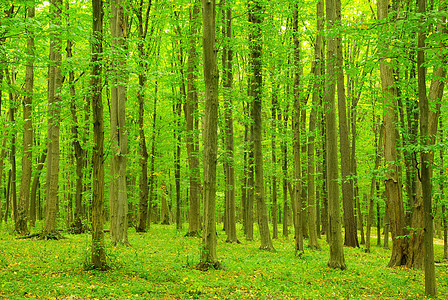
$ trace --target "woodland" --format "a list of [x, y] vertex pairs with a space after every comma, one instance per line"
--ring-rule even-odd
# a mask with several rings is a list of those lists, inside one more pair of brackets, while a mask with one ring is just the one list
[[[397, 298], [448, 297], [448, 254], [445, 173], [447, 111], [444, 88], [447, 78], [447, 0], [326, 0], [170, 0], [2, 0], [0, 8], [0, 298], [104, 299], [189, 298]], [[120, 283], [119, 291], [113, 289], [113, 279]], [[12, 284], [20, 279], [22, 287]], [[76, 286], [84, 292], [76, 295]]]

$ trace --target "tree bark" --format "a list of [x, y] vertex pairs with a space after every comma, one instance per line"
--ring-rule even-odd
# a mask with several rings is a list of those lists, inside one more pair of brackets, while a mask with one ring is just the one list
[[[329, 268], [338, 268], [342, 270], [346, 269], [342, 241], [340, 214], [339, 187], [337, 182], [338, 176], [337, 141], [336, 120], [335, 93], [336, 66], [337, 48], [336, 38], [328, 37], [327, 42], [327, 59], [326, 61], [327, 67], [325, 93], [325, 107], [326, 143], [327, 163], [326, 161], [327, 173], [328, 209], [328, 229], [327, 236], [330, 246], [330, 258], [328, 264]], [[327, 30], [334, 30], [337, 18], [336, 16], [337, 0], [327, 0], [326, 4]]]
[[[386, 177], [385, 182], [387, 207], [393, 244], [391, 258], [388, 264], [389, 267], [402, 265], [406, 264], [408, 256], [407, 251], [408, 240], [405, 236], [404, 228], [405, 224], [401, 185], [401, 180], [399, 172], [399, 166], [397, 150], [397, 130], [396, 126], [397, 118], [397, 113], [396, 109], [397, 105], [397, 91], [394, 84], [394, 74], [390, 64], [390, 55], [388, 47], [386, 42], [386, 45], [380, 45], [383, 55], [380, 61], [380, 70], [382, 89], [384, 97], [384, 114], [383, 118], [384, 128], [384, 156], [386, 164]], [[384, 20], [388, 18], [388, 0], [379, 0], [377, 4], [379, 20]]]
[[[336, 62], [337, 83], [338, 103], [338, 113], [339, 123], [340, 141], [341, 171], [342, 185], [343, 207], [344, 211], [343, 215], [345, 232], [344, 245], [351, 247], [359, 247], [357, 235], [356, 223], [354, 215], [353, 181], [350, 177], [351, 175], [351, 167], [350, 148], [347, 118], [345, 89], [344, 80], [344, 73], [342, 64], [343, 60], [342, 47], [342, 39], [340, 35], [336, 39], [336, 53], [337, 57]], [[336, 22], [341, 22], [341, 7], [340, 0], [336, 0]]]
[[226, 170], [225, 174], [226, 208], [227, 228], [226, 232], [227, 236], [226, 242], [233, 243], [240, 243], [237, 237], [236, 226], [235, 190], [234, 146], [233, 113], [232, 115], [233, 107], [232, 93], [233, 83], [233, 50], [231, 45], [232, 33], [232, 10], [230, 4], [222, 0], [221, 5], [225, 8], [223, 12], [224, 16], [223, 32], [226, 40], [223, 47], [222, 63], [223, 67], [224, 107], [225, 128], [224, 132], [225, 136], [226, 157], [224, 166]]
[[294, 139], [293, 144], [294, 166], [294, 196], [291, 200], [294, 216], [295, 240], [295, 255], [300, 255], [304, 252], [303, 243], [303, 229], [302, 222], [303, 224], [302, 203], [302, 197], [301, 158], [301, 128], [300, 124], [301, 110], [301, 99], [300, 90], [301, 92], [300, 79], [303, 74], [303, 70], [300, 66], [300, 44], [298, 28], [298, 6], [296, 5], [293, 12], [293, 31], [294, 53], [294, 65], [295, 69], [294, 74], [294, 106], [293, 125]]
[[195, 0], [194, 5], [190, 12], [189, 50], [187, 65], [187, 98], [184, 107], [184, 111], [186, 122], [186, 146], [190, 176], [189, 177], [189, 224], [187, 236], [199, 236], [199, 231], [201, 226], [200, 221], [201, 214], [200, 209], [201, 182], [200, 178], [199, 153], [198, 133], [199, 127], [199, 121], [195, 114], [198, 109], [198, 93], [196, 85], [197, 78], [196, 69], [198, 64], [197, 43], [197, 37], [200, 27], [200, 22], [199, 18], [200, 12], [200, 1]]
[[[46, 192], [46, 203], [45, 224], [42, 238], [53, 238], [57, 236], [56, 231], [56, 217], [58, 210], [58, 188], [59, 184], [58, 180], [59, 174], [59, 135], [61, 118], [60, 114], [61, 106], [61, 98], [60, 89], [62, 85], [61, 65], [62, 57], [61, 53], [62, 47], [62, 40], [59, 32], [52, 32], [50, 46], [50, 55], [48, 101], [48, 137], [47, 169]], [[52, 0], [50, 5], [51, 23], [56, 27], [61, 27], [62, 0]]]
[[[26, 94], [23, 101], [23, 112], [24, 128], [23, 137], [22, 176], [21, 181], [19, 201], [18, 220], [16, 224], [16, 231], [20, 234], [26, 234], [29, 232], [27, 224], [29, 217], [29, 204], [32, 170], [32, 149], [33, 141], [32, 110], [32, 106], [34, 82], [34, 31], [27, 29], [28, 38], [27, 39], [27, 54], [28, 56], [26, 68], [25, 83], [25, 90]], [[27, 7], [27, 18], [31, 19], [35, 17], [35, 6]]]
[[110, 198], [111, 220], [111, 235], [113, 244], [129, 244], [127, 232], [128, 226], [128, 205], [126, 181], [126, 167], [128, 148], [128, 140], [126, 126], [125, 110], [126, 100], [126, 88], [125, 83], [126, 79], [125, 46], [125, 40], [127, 37], [127, 23], [124, 14], [124, 9], [122, 0], [113, 0], [109, 3], [112, 14], [110, 21], [110, 25], [111, 35], [114, 40], [112, 49], [113, 63], [111, 70], [111, 98], [110, 102], [111, 124], [111, 148], [112, 152], [111, 161], [111, 177]]
[[203, 143], [204, 145], [203, 171], [204, 181], [204, 228], [200, 261], [198, 268], [201, 269], [220, 268], [216, 253], [217, 237], [215, 217], [216, 199], [216, 172], [217, 150], [217, 132], [218, 110], [219, 103], [218, 98], [218, 71], [216, 53], [215, 26], [215, 0], [202, 0], [203, 42], [203, 69], [205, 88], [205, 105]]
[[144, 16], [143, 11], [143, 1], [140, 1], [138, 6], [135, 12], [138, 20], [138, 31], [139, 41], [137, 47], [138, 49], [139, 61], [138, 65], [139, 69], [138, 79], [139, 77], [139, 88], [137, 93], [138, 105], [139, 105], [138, 114], [139, 142], [139, 161], [141, 168], [141, 173], [139, 179], [139, 205], [138, 224], [136, 228], [136, 232], [146, 232], [148, 213], [148, 198], [149, 194], [148, 177], [148, 154], [146, 142], [146, 138], [144, 128], [144, 121], [145, 111], [144, 107], [145, 99], [145, 93], [147, 78], [146, 74], [148, 66], [146, 60], [148, 56], [148, 51], [145, 47], [145, 42], [148, 30], [149, 15], [151, 8], [151, 0], [149, 3]]
[[92, 92], [92, 99], [91, 103], [92, 107], [94, 140], [93, 155], [93, 174], [92, 197], [92, 238], [91, 259], [94, 268], [98, 270], [106, 270], [107, 266], [105, 250], [104, 235], [104, 188], [105, 184], [104, 177], [104, 125], [102, 95], [102, 56], [103, 50], [102, 46], [103, 34], [103, 0], [92, 0], [92, 33], [94, 37], [91, 50], [92, 56], [92, 66], [90, 80], [90, 85]]
[[312, 97], [312, 107], [310, 113], [308, 131], [309, 129], [308, 146], [308, 176], [307, 185], [308, 191], [309, 223], [309, 247], [313, 249], [320, 249], [317, 238], [317, 235], [320, 230], [317, 227], [316, 217], [319, 213], [316, 207], [315, 175], [315, 143], [317, 114], [317, 108], [322, 97], [323, 82], [322, 73], [323, 63], [324, 63], [322, 54], [323, 48], [323, 38], [322, 34], [324, 27], [324, 6], [323, 1], [319, 1], [316, 6], [317, 16], [317, 26], [318, 32], [316, 39], [314, 53], [315, 64], [314, 71], [314, 91]]
[[263, 160], [262, 149], [262, 120], [261, 116], [262, 100], [262, 32], [261, 27], [263, 20], [263, 8], [260, 2], [257, 0], [248, 2], [249, 8], [249, 21], [250, 25], [249, 36], [250, 62], [252, 73], [252, 78], [250, 82], [250, 96], [252, 100], [252, 104], [253, 134], [254, 163], [255, 183], [255, 199], [257, 210], [257, 218], [261, 241], [260, 250], [274, 251], [268, 225], [268, 214], [264, 192]]

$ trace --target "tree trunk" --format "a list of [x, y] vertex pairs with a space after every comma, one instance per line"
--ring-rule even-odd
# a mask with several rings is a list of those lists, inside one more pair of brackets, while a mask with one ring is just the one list
[[[341, 171], [342, 185], [343, 207], [344, 211], [343, 215], [345, 232], [344, 245], [351, 247], [359, 247], [357, 235], [356, 223], [354, 215], [353, 181], [350, 177], [351, 175], [351, 167], [350, 148], [348, 128], [348, 121], [347, 117], [345, 93], [344, 76], [343, 68], [342, 64], [343, 60], [342, 49], [342, 39], [339, 35], [336, 39], [336, 53], [337, 57], [336, 62], [337, 83], [338, 101], [338, 113], [339, 123], [340, 141]], [[340, 0], [336, 0], [336, 22], [341, 22], [341, 7]]]
[[301, 162], [301, 128], [300, 124], [301, 110], [301, 99], [300, 90], [301, 92], [300, 79], [303, 74], [303, 70], [300, 66], [300, 44], [298, 28], [298, 8], [296, 4], [294, 8], [293, 17], [293, 31], [294, 53], [294, 64], [295, 68], [294, 75], [294, 107], [293, 124], [294, 140], [293, 144], [294, 164], [294, 198], [291, 199], [294, 216], [295, 240], [295, 251], [296, 255], [300, 255], [304, 252], [303, 243], [303, 227], [302, 225], [303, 221], [301, 191], [302, 193]]
[[14, 222], [14, 223], [17, 228], [18, 218], [17, 195], [16, 179], [17, 175], [16, 158], [16, 149], [17, 135], [15, 127], [16, 95], [13, 91], [14, 87], [16, 83], [14, 68], [10, 75], [9, 68], [4, 69], [8, 85], [10, 87], [9, 96], [9, 108], [8, 112], [9, 120], [9, 125], [11, 128], [10, 134], [11, 136], [11, 146], [9, 155], [11, 167], [10, 172], [10, 182], [9, 184], [10, 190], [9, 194], [7, 198], [9, 202], [11, 210], [11, 218]]
[[157, 115], [157, 107], [158, 87], [158, 83], [156, 80], [154, 90], [153, 115], [152, 132], [151, 150], [150, 163], [149, 188], [149, 198], [147, 218], [147, 224], [148, 230], [151, 224], [152, 214], [152, 206], [155, 201], [153, 201], [154, 195], [155, 177], [156, 179], [155, 172], [155, 159], [156, 153], [155, 149], [156, 145], [156, 137], [157, 131], [156, 127]]
[[[289, 216], [288, 193], [288, 159], [287, 142], [284, 140], [282, 140], [281, 145], [281, 149], [283, 160], [282, 165], [283, 181], [282, 185], [283, 195], [283, 236], [287, 238], [289, 234], [288, 223]], [[286, 132], [288, 121], [288, 111], [284, 111], [282, 116], [283, 122], [282, 133]]]
[[224, 14], [223, 31], [226, 41], [224, 44], [222, 62], [223, 68], [224, 106], [225, 128], [225, 139], [226, 157], [224, 166], [226, 170], [225, 175], [226, 206], [227, 228], [226, 232], [227, 236], [226, 242], [233, 243], [239, 243], [237, 236], [236, 227], [235, 189], [234, 147], [233, 113], [232, 115], [233, 107], [232, 93], [233, 83], [233, 51], [230, 43], [232, 38], [232, 26], [231, 22], [232, 18], [232, 10], [229, 3], [221, 2], [221, 4], [225, 9], [223, 13]]
[[[22, 176], [21, 180], [19, 202], [18, 219], [16, 225], [16, 231], [20, 234], [25, 234], [29, 232], [27, 222], [29, 218], [29, 202], [31, 181], [32, 169], [32, 152], [33, 138], [32, 115], [32, 104], [34, 80], [34, 32], [27, 30], [28, 37], [27, 42], [27, 49], [28, 59], [26, 68], [25, 83], [25, 87], [26, 95], [24, 96], [23, 107], [24, 133], [23, 134]], [[35, 6], [27, 7], [27, 18], [31, 19], [35, 17]]]
[[263, 20], [263, 8], [260, 2], [258, 1], [249, 2], [249, 21], [250, 25], [249, 36], [250, 62], [252, 73], [252, 78], [250, 82], [250, 96], [252, 100], [253, 138], [255, 181], [255, 199], [257, 210], [257, 218], [261, 241], [260, 250], [274, 251], [269, 230], [268, 219], [268, 213], [265, 200], [264, 189], [263, 162], [262, 147], [262, 120], [261, 116], [262, 100], [262, 34], [261, 27]]
[[278, 218], [277, 213], [278, 209], [277, 190], [278, 185], [277, 180], [277, 165], [276, 146], [277, 124], [277, 116], [278, 104], [277, 93], [279, 88], [277, 83], [273, 82], [275, 86], [274, 90], [272, 94], [272, 118], [271, 122], [272, 130], [271, 141], [272, 163], [273, 174], [272, 177], [272, 210], [273, 236], [272, 235], [273, 240], [278, 238]]
[[[370, 253], [371, 241], [371, 229], [373, 221], [374, 209], [374, 201], [376, 194], [376, 189], [377, 179], [375, 175], [372, 175], [370, 190], [369, 200], [369, 204], [367, 220], [366, 245], [366, 253]], [[382, 131], [380, 126], [376, 126], [375, 114], [373, 114], [373, 125], [375, 148], [375, 159], [374, 172], [378, 170], [381, 158], [383, 140], [382, 139]], [[380, 227], [380, 225], [378, 222], [377, 226]], [[378, 199], [376, 203], [379, 203]], [[379, 127], [380, 130], [376, 129]], [[377, 236], [380, 238], [380, 235]]]
[[[387, 43], [380, 44], [383, 55], [380, 61], [380, 71], [383, 95], [384, 95], [384, 114], [383, 118], [384, 128], [384, 157], [387, 165], [385, 182], [387, 207], [393, 244], [391, 258], [388, 264], [389, 267], [402, 265], [406, 264], [408, 256], [407, 251], [408, 239], [404, 238], [405, 234], [404, 229], [405, 224], [403, 203], [402, 198], [401, 183], [397, 150], [397, 130], [396, 126], [397, 118], [397, 102], [396, 98], [397, 92], [394, 81], [394, 74], [390, 64], [388, 63], [390, 54]], [[381, 0], [377, 2], [378, 16], [380, 20], [388, 18], [388, 0]]]
[[111, 36], [115, 39], [112, 48], [113, 64], [111, 67], [111, 98], [110, 102], [111, 124], [111, 175], [110, 198], [111, 220], [111, 235], [113, 244], [129, 244], [127, 232], [128, 226], [128, 206], [126, 180], [126, 167], [128, 148], [128, 140], [127, 136], [125, 112], [126, 98], [126, 88], [125, 83], [126, 79], [125, 56], [125, 40], [127, 37], [127, 23], [125, 19], [122, 0], [113, 0], [109, 3], [112, 14], [110, 21]]
[[90, 80], [90, 84], [92, 92], [92, 102], [91, 100], [93, 119], [94, 144], [93, 155], [93, 175], [92, 198], [92, 256], [91, 256], [93, 267], [98, 270], [107, 270], [104, 237], [104, 187], [105, 183], [104, 178], [104, 125], [102, 95], [102, 58], [103, 50], [102, 46], [103, 32], [103, 0], [92, 0], [92, 33], [94, 37], [91, 50], [92, 54], [92, 67]]
[[199, 6], [200, 2], [195, 0], [193, 7], [190, 11], [189, 51], [187, 65], [187, 98], [184, 107], [184, 111], [186, 122], [186, 144], [189, 168], [190, 175], [189, 180], [189, 224], [187, 236], [199, 236], [200, 224], [200, 196], [201, 192], [200, 173], [199, 161], [198, 154], [199, 150], [198, 143], [198, 118], [194, 116], [198, 108], [198, 94], [196, 84], [197, 79], [196, 70], [198, 63], [198, 56], [196, 48], [197, 40], [197, 36], [200, 26], [199, 16], [200, 12]]
[[322, 97], [323, 81], [322, 76], [323, 58], [322, 54], [323, 48], [323, 38], [322, 34], [324, 25], [324, 5], [322, 0], [317, 3], [316, 9], [318, 18], [317, 22], [318, 34], [317, 33], [314, 54], [315, 61], [314, 74], [315, 78], [314, 85], [314, 91], [312, 97], [312, 107], [310, 113], [308, 130], [309, 128], [308, 147], [308, 176], [307, 185], [308, 191], [309, 223], [309, 247], [315, 249], [320, 249], [317, 239], [318, 232], [321, 231], [317, 227], [316, 219], [319, 211], [316, 208], [315, 174], [315, 143], [317, 114], [317, 108]]
[[139, 161], [141, 168], [141, 173], [139, 179], [139, 204], [138, 223], [136, 229], [137, 232], [146, 232], [148, 213], [148, 198], [149, 194], [148, 177], [148, 154], [144, 126], [144, 121], [145, 111], [144, 107], [145, 99], [145, 92], [147, 79], [146, 74], [148, 66], [147, 59], [148, 53], [144, 43], [147, 35], [148, 29], [149, 14], [151, 9], [151, 2], [149, 2], [145, 15], [143, 13], [143, 1], [141, 1], [135, 11], [138, 21], [138, 31], [139, 41], [137, 46], [139, 58], [139, 72], [138, 76], [139, 80], [139, 88], [137, 93], [138, 105], [139, 105], [138, 114], [139, 142]]
[[[445, 187], [445, 183], [444, 158], [444, 153], [443, 148], [440, 148], [440, 165], [439, 176], [441, 179], [439, 183], [439, 189], [441, 197], [442, 205], [442, 209], [441, 216], [442, 222], [443, 236], [444, 246], [443, 259], [448, 259], [448, 230], [446, 212], [445, 196], [444, 195]], [[442, 118], [439, 118], [439, 134], [440, 143], [444, 144], [444, 130]]]
[[[79, 125], [77, 115], [77, 106], [76, 99], [74, 71], [69, 69], [69, 87], [71, 100], [70, 101], [70, 108], [73, 122], [71, 129], [75, 159], [76, 159], [76, 181], [74, 222], [71, 224], [73, 233], [78, 234], [82, 233], [84, 230], [81, 218], [82, 214], [82, 204], [83, 182], [84, 173], [83, 170], [85, 163], [84, 159], [85, 155], [81, 143], [81, 138], [79, 135]], [[72, 58], [72, 46], [73, 44], [71, 40], [67, 40], [66, 55], [68, 59]], [[70, 24], [69, 15], [69, 1], [66, 1], [65, 11], [67, 18], [67, 27], [69, 28]]]
[[203, 69], [205, 88], [204, 132], [203, 136], [204, 152], [203, 164], [204, 188], [204, 228], [200, 261], [198, 268], [201, 269], [220, 268], [216, 253], [217, 237], [215, 217], [216, 199], [216, 172], [217, 150], [217, 132], [218, 110], [218, 71], [216, 55], [215, 24], [215, 0], [202, 0], [203, 40]]
[[[46, 191], [46, 203], [45, 222], [43, 238], [52, 238], [56, 237], [56, 217], [58, 210], [58, 188], [59, 184], [58, 180], [59, 174], [59, 134], [61, 118], [60, 114], [61, 106], [61, 98], [60, 89], [62, 85], [61, 65], [62, 57], [61, 53], [62, 47], [62, 40], [59, 32], [53, 32], [51, 37], [50, 48], [49, 82], [48, 89], [48, 110], [49, 115], [48, 122], [48, 139], [47, 168]], [[50, 12], [52, 16], [51, 22], [56, 29], [61, 26], [62, 0], [52, 0], [50, 6]]]
[[[337, 42], [335, 37], [329, 37], [327, 40], [327, 66], [325, 96], [325, 107], [326, 133], [327, 173], [328, 209], [328, 229], [327, 236], [330, 246], [330, 258], [328, 264], [329, 268], [338, 268], [342, 270], [346, 268], [343, 249], [342, 240], [340, 214], [339, 188], [337, 180], [338, 176], [337, 140], [336, 119], [335, 94], [336, 65], [337, 49]], [[336, 2], [340, 0], [327, 0], [326, 4], [327, 30], [332, 30], [336, 25], [337, 18], [336, 16], [337, 6]]]

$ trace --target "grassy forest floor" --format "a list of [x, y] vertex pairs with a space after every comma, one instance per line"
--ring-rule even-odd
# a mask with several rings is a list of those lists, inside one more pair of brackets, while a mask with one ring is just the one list
[[[218, 255], [226, 270], [202, 272], [192, 268], [198, 262], [201, 239], [197, 238], [187, 238], [183, 236], [186, 229], [179, 231], [174, 226], [152, 225], [149, 233], [137, 234], [134, 229], [129, 230], [130, 247], [111, 247], [108, 233], [106, 237], [108, 259], [111, 269], [105, 272], [85, 271], [82, 266], [89, 259], [91, 235], [87, 234], [76, 235], [64, 234], [66, 239], [55, 241], [45, 241], [29, 239], [17, 239], [12, 233], [12, 224], [2, 223], [0, 229], [0, 299], [136, 299], [345, 299], [424, 299], [424, 271], [401, 268], [386, 268], [391, 250], [373, 246], [371, 254], [366, 254], [363, 247], [359, 249], [344, 248], [348, 269], [344, 271], [330, 269], [326, 266], [329, 253], [325, 240], [319, 240], [323, 250], [319, 251], [306, 250], [301, 259], [294, 256], [292, 236], [288, 239], [282, 237], [273, 242], [277, 252], [265, 252], [258, 250], [259, 241], [247, 242], [240, 236], [243, 244], [226, 244], [224, 231], [219, 233]], [[443, 245], [435, 245], [435, 258], [438, 263], [436, 269], [438, 299], [448, 299], [448, 263], [443, 261]]]

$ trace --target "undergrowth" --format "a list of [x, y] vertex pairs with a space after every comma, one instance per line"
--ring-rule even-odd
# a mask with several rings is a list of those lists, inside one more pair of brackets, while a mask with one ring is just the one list
[[[363, 248], [344, 248], [346, 262], [348, 269], [343, 271], [330, 269], [326, 266], [328, 259], [328, 247], [325, 240], [319, 240], [322, 250], [318, 251], [306, 249], [302, 257], [295, 257], [292, 237], [274, 240], [275, 252], [259, 251], [259, 240], [246, 242], [240, 232], [241, 245], [225, 243], [225, 235], [223, 231], [218, 232], [218, 257], [225, 270], [200, 271], [195, 269], [199, 259], [201, 239], [196, 237], [184, 237], [185, 231], [176, 230], [174, 226], [152, 225], [148, 233], [137, 233], [130, 228], [129, 233], [130, 246], [111, 247], [108, 234], [106, 238], [108, 271], [85, 271], [83, 267], [90, 256], [91, 237], [87, 233], [76, 235], [64, 233], [65, 239], [57, 241], [51, 240], [16, 239], [7, 224], [0, 228], [0, 299], [186, 299], [367, 299], [424, 299], [424, 271], [401, 268], [386, 268], [391, 250], [373, 246], [370, 253], [365, 253]], [[435, 260], [441, 262], [436, 268], [438, 298], [448, 299], [448, 270], [442, 258], [443, 245], [435, 245]]]

